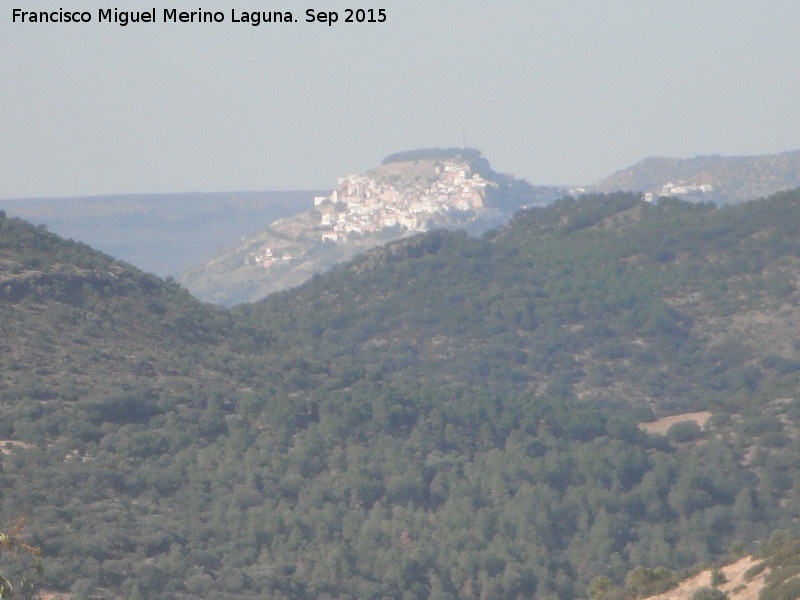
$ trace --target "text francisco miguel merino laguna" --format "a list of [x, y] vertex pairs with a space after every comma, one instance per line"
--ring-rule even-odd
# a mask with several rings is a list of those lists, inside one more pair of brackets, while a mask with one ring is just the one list
[[[12, 23], [89, 23], [94, 21], [93, 12], [58, 9], [54, 11], [30, 11], [14, 8], [12, 12]], [[121, 26], [125, 26], [131, 23], [159, 23], [157, 8], [139, 11], [123, 11], [116, 8], [101, 8], [96, 11], [96, 23], [115, 23]], [[291, 11], [246, 11], [230, 9], [230, 23], [246, 23], [255, 26], [265, 23], [293, 23], [299, 21]], [[163, 23], [217, 23], [226, 22], [226, 15], [221, 11], [210, 11], [199, 9], [195, 11], [182, 11], [172, 8], [165, 8], [160, 11]], [[384, 23], [387, 18], [385, 9], [345, 9], [341, 23]], [[323, 23], [331, 25], [340, 20], [340, 15], [335, 11], [319, 11], [310, 8], [304, 12], [304, 21]]]

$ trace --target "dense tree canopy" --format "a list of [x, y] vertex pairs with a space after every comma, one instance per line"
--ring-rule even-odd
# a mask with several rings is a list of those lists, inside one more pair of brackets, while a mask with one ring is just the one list
[[[751, 549], [777, 527], [795, 529], [800, 513], [798, 453], [800, 348], [791, 325], [798, 323], [799, 191], [724, 209], [666, 199], [652, 205], [631, 194], [563, 199], [550, 207], [521, 212], [511, 224], [479, 238], [438, 231], [380, 248], [289, 292], [229, 311], [199, 303], [178, 287], [14, 219], [0, 217], [0, 378], [1, 428], [0, 514], [7, 520], [29, 511], [28, 536], [45, 555], [44, 585], [84, 598], [455, 598], [598, 597], [613, 587], [661, 585], [681, 569], [723, 556], [734, 542]], [[674, 427], [664, 435], [646, 433], [637, 424], [663, 415], [702, 410], [713, 413], [704, 425]]]

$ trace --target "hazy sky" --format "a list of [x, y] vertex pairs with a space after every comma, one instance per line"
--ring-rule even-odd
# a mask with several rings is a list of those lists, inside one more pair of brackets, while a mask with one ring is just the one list
[[[587, 184], [650, 155], [672, 156], [761, 154], [800, 148], [800, 3], [795, 0], [746, 1], [576, 0], [392, 0], [343, 2], [182, 0], [121, 2], [69, 0], [0, 0], [0, 198], [141, 192], [304, 189], [333, 187], [338, 176], [365, 171], [390, 153], [420, 147], [461, 145], [463, 129], [469, 146], [479, 147], [495, 168], [537, 184]], [[89, 10], [91, 24], [12, 24], [12, 8], [31, 10]], [[223, 10], [225, 24], [163, 24], [164, 8]], [[230, 22], [232, 10], [292, 10], [298, 23], [253, 25]], [[98, 7], [132, 10], [156, 9], [158, 23], [120, 25], [97, 22]], [[386, 10], [385, 23], [343, 23], [345, 7]], [[340, 22], [332, 26], [304, 22], [306, 8], [340, 11]]]

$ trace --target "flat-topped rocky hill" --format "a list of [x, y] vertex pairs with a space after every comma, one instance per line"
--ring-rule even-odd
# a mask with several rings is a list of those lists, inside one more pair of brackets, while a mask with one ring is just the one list
[[463, 229], [477, 234], [506, 222], [520, 208], [552, 201], [565, 191], [559, 188], [535, 186], [494, 171], [477, 149], [426, 149], [389, 156], [378, 166], [362, 174], [353, 174], [340, 178], [330, 193], [309, 198], [306, 211], [278, 220], [201, 264], [182, 273], [179, 281], [202, 300], [228, 305], [260, 299], [270, 293], [299, 285], [313, 276], [370, 248], [436, 228]]

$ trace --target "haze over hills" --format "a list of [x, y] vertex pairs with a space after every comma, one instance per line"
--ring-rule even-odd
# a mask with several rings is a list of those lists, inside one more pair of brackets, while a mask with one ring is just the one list
[[436, 149], [410, 151], [389, 156], [377, 167], [364, 174], [344, 176], [329, 195], [315, 196], [305, 212], [273, 222], [269, 227], [243, 240], [202, 265], [184, 272], [179, 277], [180, 282], [201, 299], [228, 305], [257, 300], [272, 292], [293, 287], [369, 248], [435, 228], [463, 229], [477, 234], [505, 222], [521, 207], [550, 202], [564, 193], [565, 189], [532, 185], [494, 171], [478, 150], [466, 148]]
[[[10, 523], [25, 506], [29, 542], [43, 546], [44, 586], [82, 598], [346, 598], [585, 598], [598, 576], [619, 587], [722, 559], [736, 542], [751, 553], [778, 528], [799, 528], [800, 348], [796, 334], [800, 316], [800, 191], [722, 208], [667, 199], [650, 204], [631, 194], [569, 198], [519, 213], [510, 223], [479, 237], [438, 229], [378, 247], [296, 288], [230, 310], [200, 303], [183, 289], [19, 220], [0, 215], [0, 396], [2, 451], [0, 518]], [[662, 416], [677, 417], [665, 435], [647, 432], [640, 424]], [[711, 413], [700, 425], [690, 419], [699, 412]]]
[[766, 196], [784, 190], [800, 187], [800, 149], [769, 155], [745, 156], [699, 156], [692, 158], [673, 158], [655, 157], [647, 158], [630, 167], [617, 172], [586, 188], [588, 192], [603, 193], [619, 191], [640, 191], [649, 199], [664, 196], [675, 196], [694, 201], [712, 201], [720, 205], [730, 204]]
[[[269, 292], [295, 286], [364, 250], [433, 227], [464, 229], [475, 235], [504, 222], [520, 207], [550, 202], [568, 193], [575, 195], [588, 192], [641, 191], [649, 200], [666, 194], [694, 201], [713, 201], [721, 205], [759, 197], [800, 186], [800, 151], [761, 156], [739, 157], [704, 156], [685, 159], [649, 158], [587, 187], [571, 189], [532, 185], [494, 171], [475, 149], [421, 149], [394, 155], [366, 174], [345, 176], [333, 191], [158, 194], [86, 198], [14, 199], [0, 202], [10, 214], [43, 223], [61, 235], [83, 241], [152, 273], [177, 276], [193, 293], [205, 300], [229, 305], [261, 298]], [[460, 199], [454, 188], [470, 183], [474, 174], [479, 176], [477, 189], [487, 198], [483, 206], [473, 206], [468, 194]], [[329, 198], [333, 192], [353, 193], [338, 212], [334, 201], [315, 206], [315, 198]], [[415, 204], [401, 199], [413, 193], [430, 201]], [[462, 171], [471, 177], [456, 185], [451, 177]], [[447, 171], [441, 171], [448, 159], [451, 163]], [[447, 200], [438, 202], [439, 191]]]
[[175, 275], [202, 259], [213, 255], [253, 232], [258, 225], [299, 212], [315, 191], [277, 191], [273, 192], [235, 192], [213, 193], [192, 192], [171, 194], [140, 194], [62, 198], [32, 198], [0, 200], [0, 207], [11, 215], [21, 217], [35, 223], [44, 223], [52, 231], [64, 237], [81, 241], [145, 270], [161, 276]]
[[[292, 287], [369, 248], [436, 227], [463, 229], [477, 234], [505, 222], [521, 207], [548, 203], [568, 192], [562, 188], [535, 186], [494, 172], [479, 151], [472, 149], [425, 149], [389, 156], [381, 166], [362, 175], [343, 177], [331, 195], [315, 199], [313, 210], [279, 221], [221, 253], [206, 263], [181, 273], [180, 282], [203, 300], [230, 305], [263, 297], [269, 293]], [[646, 159], [587, 188], [592, 192], [641, 191], [649, 201], [660, 196], [675, 196], [694, 201], [713, 201], [722, 206], [800, 186], [800, 151], [754, 157], [698, 157], [690, 159]], [[570, 192], [581, 193], [588, 191], [581, 188]]]

